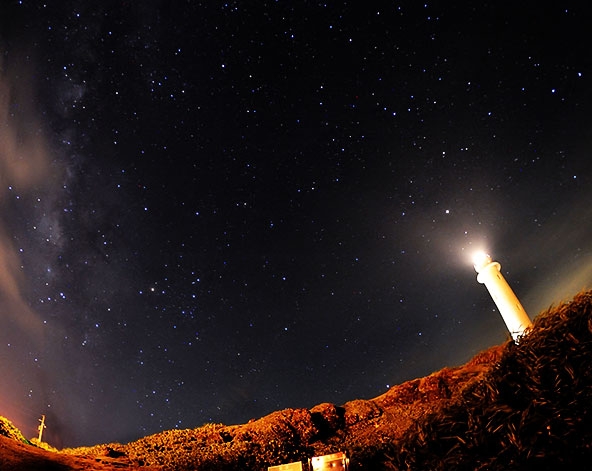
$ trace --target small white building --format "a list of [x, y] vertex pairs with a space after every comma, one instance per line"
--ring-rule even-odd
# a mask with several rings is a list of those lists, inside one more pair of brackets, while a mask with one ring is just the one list
[[332, 454], [312, 457], [309, 461], [310, 467], [310, 471], [326, 471], [330, 470], [335, 471], [341, 471], [339, 470], [347, 471], [349, 468], [349, 459], [344, 452], [338, 452]]
[[289, 463], [288, 464], [284, 464], [273, 466], [268, 467], [268, 471], [302, 471], [303, 469], [301, 460], [297, 462]]

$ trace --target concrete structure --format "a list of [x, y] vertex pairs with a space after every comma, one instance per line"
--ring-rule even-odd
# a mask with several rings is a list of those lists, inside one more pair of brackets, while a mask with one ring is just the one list
[[303, 471], [302, 462], [298, 461], [299, 462], [296, 462], [274, 466], [272, 466], [268, 467], [268, 471]]
[[525, 329], [531, 327], [532, 323], [520, 302], [510, 287], [501, 273], [501, 265], [497, 262], [493, 262], [490, 256], [482, 252], [480, 252], [474, 255], [473, 261], [475, 269], [478, 274], [477, 281], [485, 285], [492, 297], [503, 319], [515, 342], [518, 343], [520, 336], [524, 335]]
[[326, 470], [340, 471], [338, 470], [348, 471], [349, 467], [349, 459], [344, 452], [338, 452], [332, 454], [312, 457], [309, 461], [310, 467], [310, 471], [328, 471]]

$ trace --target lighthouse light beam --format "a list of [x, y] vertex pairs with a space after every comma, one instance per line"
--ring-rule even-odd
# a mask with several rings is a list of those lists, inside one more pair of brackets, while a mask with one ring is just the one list
[[477, 281], [485, 285], [494, 301], [503, 319], [515, 342], [518, 343], [520, 337], [523, 336], [526, 329], [532, 327], [532, 322], [518, 299], [501, 273], [501, 266], [498, 262], [494, 262], [488, 254], [480, 252], [474, 255], [473, 260], [474, 267], [477, 273]]

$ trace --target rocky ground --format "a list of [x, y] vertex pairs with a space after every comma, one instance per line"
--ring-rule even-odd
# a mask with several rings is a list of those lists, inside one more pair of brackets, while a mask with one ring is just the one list
[[371, 400], [355, 400], [342, 405], [324, 403], [309, 409], [285, 409], [242, 425], [209, 424], [195, 429], [166, 431], [128, 444], [112, 444], [50, 452], [25, 443], [13, 433], [0, 433], [11, 437], [0, 437], [0, 470], [88, 470], [136, 469], [189, 470], [265, 470], [268, 466], [297, 461], [307, 462], [310, 457], [341, 451], [348, 453], [352, 470], [467, 470], [588, 469], [579, 465], [592, 457], [592, 292], [585, 292], [566, 303], [537, 316], [533, 329], [517, 345], [510, 341], [481, 353], [464, 366], [444, 369], [426, 377], [406, 382]]

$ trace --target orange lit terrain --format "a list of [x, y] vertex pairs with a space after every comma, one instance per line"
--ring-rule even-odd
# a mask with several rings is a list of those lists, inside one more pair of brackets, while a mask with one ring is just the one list
[[0, 470], [91, 470], [133, 469], [194, 470], [265, 470], [268, 466], [291, 462], [343, 450], [351, 457], [351, 470], [488, 469], [550, 469], [556, 467], [579, 469], [576, 464], [592, 457], [592, 292], [578, 295], [570, 302], [538, 315], [531, 330], [517, 345], [510, 341], [482, 352], [464, 366], [444, 369], [426, 377], [406, 382], [371, 400], [354, 400], [341, 406], [325, 403], [310, 409], [285, 409], [242, 425], [209, 424], [195, 429], [167, 431], [126, 444], [112, 444], [50, 452], [21, 442], [14, 434], [0, 438]]

